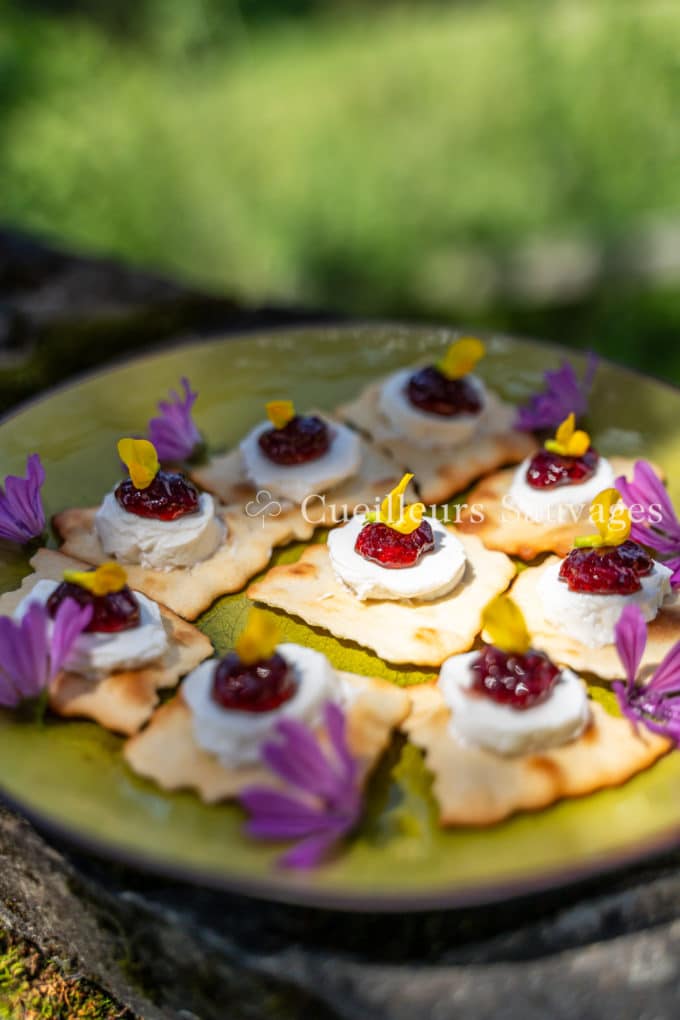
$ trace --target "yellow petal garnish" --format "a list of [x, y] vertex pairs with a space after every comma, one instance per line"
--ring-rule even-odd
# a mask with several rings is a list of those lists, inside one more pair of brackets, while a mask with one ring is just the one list
[[118, 563], [111, 560], [100, 565], [94, 570], [81, 571], [72, 569], [65, 570], [63, 575], [64, 581], [74, 583], [87, 590], [96, 596], [101, 596], [120, 591], [127, 584], [127, 575], [125, 569]]
[[524, 654], [530, 646], [530, 638], [522, 612], [513, 600], [505, 595], [501, 595], [487, 605], [482, 616], [482, 627], [488, 634], [493, 644], [504, 652], [511, 653]]
[[599, 493], [597, 497], [592, 501], [589, 514], [591, 522], [596, 526], [598, 533], [575, 538], [574, 547], [594, 547], [619, 545], [628, 539], [631, 529], [631, 518], [629, 509], [621, 502], [620, 494], [616, 488], [608, 488]]
[[296, 415], [293, 401], [289, 400], [280, 400], [276, 401], [271, 401], [266, 404], [266, 412], [268, 417], [275, 429], [283, 429]]
[[485, 345], [482, 341], [474, 337], [466, 337], [456, 340], [451, 344], [442, 358], [437, 362], [436, 366], [441, 373], [449, 379], [458, 379], [472, 372], [477, 364], [486, 353]]
[[250, 613], [244, 630], [235, 644], [235, 651], [242, 663], [249, 665], [270, 658], [273, 654], [279, 639], [277, 623], [262, 610], [254, 609]]
[[160, 469], [160, 465], [154, 444], [145, 439], [122, 438], [117, 445], [119, 456], [128, 469], [133, 485], [138, 489], [147, 489]]
[[563, 456], [569, 456], [582, 457], [590, 447], [590, 437], [587, 432], [575, 429], [575, 416], [572, 411], [556, 430], [555, 438], [547, 440], [544, 445], [547, 450]]
[[410, 534], [420, 526], [426, 508], [424, 504], [420, 502], [404, 506], [404, 494], [407, 487], [414, 476], [410, 473], [406, 473], [396, 487], [383, 500], [378, 511], [366, 513], [366, 521], [385, 524], [402, 534]]

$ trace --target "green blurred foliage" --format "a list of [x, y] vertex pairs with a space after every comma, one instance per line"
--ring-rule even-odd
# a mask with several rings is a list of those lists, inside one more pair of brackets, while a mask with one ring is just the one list
[[[639, 232], [673, 223], [680, 230], [680, 133], [676, 130], [680, 93], [680, 6], [654, 0], [638, 5], [616, 0], [406, 4], [308, 0], [145, 0], [133, 6], [117, 0], [36, 1], [7, 9], [0, 38], [0, 79], [5, 127], [0, 140], [0, 180], [5, 218], [70, 241], [166, 269], [254, 301], [275, 300], [330, 307], [355, 315], [430, 317], [536, 333], [588, 346], [680, 379], [680, 355], [671, 350], [680, 325], [680, 280], [656, 269], [658, 258], [635, 240]], [[575, 289], [554, 248], [564, 240], [576, 246], [591, 275]], [[527, 245], [547, 242], [537, 266], [526, 259]], [[548, 293], [534, 293], [536, 277], [546, 272], [551, 281]], [[680, 263], [678, 232], [667, 242]]]

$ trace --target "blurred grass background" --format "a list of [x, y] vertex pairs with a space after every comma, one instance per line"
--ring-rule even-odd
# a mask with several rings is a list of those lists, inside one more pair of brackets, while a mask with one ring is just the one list
[[533, 334], [589, 348], [680, 382], [680, 6], [677, 2], [592, 0], [371, 3], [352, 0], [56, 0], [0, 1], [0, 199], [3, 219], [85, 249], [109, 252], [254, 302], [277, 301], [334, 309], [350, 315], [434, 319]]

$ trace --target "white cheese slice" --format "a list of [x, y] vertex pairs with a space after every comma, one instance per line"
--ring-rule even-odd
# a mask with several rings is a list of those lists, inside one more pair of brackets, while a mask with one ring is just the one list
[[594, 498], [604, 489], [613, 487], [615, 478], [614, 472], [608, 460], [600, 458], [594, 475], [588, 480], [579, 484], [561, 486], [551, 489], [538, 489], [529, 485], [526, 480], [526, 473], [532, 458], [528, 458], [519, 465], [514, 474], [511, 486], [506, 496], [506, 508], [508, 512], [519, 511], [519, 515], [537, 523], [576, 523], [588, 509]]
[[359, 599], [380, 599], [397, 600], [410, 599], [433, 600], [453, 590], [463, 577], [466, 565], [466, 556], [463, 546], [452, 532], [434, 517], [425, 517], [432, 529], [435, 543], [434, 550], [424, 553], [415, 565], [402, 568], [388, 568], [367, 560], [355, 551], [354, 546], [365, 521], [365, 514], [357, 514], [345, 525], [333, 529], [328, 535], [328, 547], [331, 563], [338, 579], [354, 592]]
[[[140, 623], [135, 627], [115, 633], [99, 633], [93, 632], [81, 633], [77, 639], [66, 663], [67, 670], [98, 680], [115, 672], [139, 669], [159, 659], [168, 649], [168, 638], [158, 605], [139, 592], [134, 592], [140, 608]], [[14, 615], [16, 619], [21, 619], [31, 604], [36, 602], [45, 605], [60, 582], [45, 579], [37, 582], [33, 588], [18, 605]]]
[[610, 594], [593, 594], [570, 591], [567, 583], [559, 580], [560, 561], [546, 567], [537, 585], [537, 592], [541, 599], [544, 616], [552, 624], [586, 646], [596, 648], [611, 644], [614, 640], [614, 628], [625, 606], [632, 603], [638, 605], [647, 623], [655, 618], [664, 600], [671, 592], [670, 579], [672, 571], [662, 564], [656, 562], [651, 573], [640, 578], [641, 589], [628, 595]]
[[471, 374], [466, 377], [481, 397], [482, 408], [478, 414], [464, 414], [448, 417], [424, 411], [412, 404], [408, 397], [406, 387], [415, 370], [410, 368], [389, 375], [381, 387], [379, 399], [379, 409], [389, 422], [397, 434], [406, 437], [413, 443], [427, 447], [459, 445], [471, 438], [478, 428], [485, 414], [487, 399], [487, 393], [483, 383], [478, 377]]
[[277, 650], [293, 669], [298, 686], [294, 695], [277, 708], [266, 712], [250, 712], [224, 708], [212, 698], [213, 679], [219, 660], [212, 659], [202, 663], [186, 677], [182, 687], [182, 697], [193, 713], [194, 737], [200, 747], [216, 755], [225, 767], [236, 767], [260, 762], [261, 746], [274, 732], [279, 721], [283, 719], [294, 719], [314, 728], [321, 719], [323, 706], [327, 701], [345, 704], [345, 687], [326, 657], [315, 650], [292, 643], [278, 645]]
[[211, 556], [225, 539], [226, 527], [223, 521], [216, 516], [214, 498], [205, 492], [200, 495], [198, 511], [173, 520], [159, 520], [139, 516], [127, 511], [117, 501], [114, 489], [106, 495], [95, 517], [95, 528], [105, 553], [123, 563], [135, 563], [149, 568], [163, 570], [190, 566]]
[[272, 495], [300, 504], [309, 495], [322, 494], [358, 472], [361, 459], [360, 438], [354, 431], [339, 423], [327, 423], [331, 433], [331, 442], [327, 452], [313, 461], [294, 465], [280, 465], [270, 460], [262, 450], [258, 440], [262, 434], [273, 427], [268, 420], [256, 426], [239, 444], [245, 470], [249, 479], [258, 490], [265, 490]]
[[577, 738], [588, 725], [590, 714], [586, 687], [582, 680], [568, 668], [561, 671], [549, 696], [541, 703], [522, 709], [499, 703], [471, 689], [474, 677], [471, 666], [480, 653], [474, 651], [449, 658], [442, 665], [438, 681], [438, 685], [451, 712], [450, 729], [452, 736], [462, 743], [481, 747], [502, 755], [516, 755], [540, 751], [566, 743]]

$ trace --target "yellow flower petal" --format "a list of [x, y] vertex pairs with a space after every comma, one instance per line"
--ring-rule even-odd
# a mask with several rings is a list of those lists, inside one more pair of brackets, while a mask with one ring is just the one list
[[262, 610], [254, 609], [250, 613], [244, 630], [235, 644], [235, 651], [242, 663], [249, 665], [270, 658], [273, 654], [279, 639], [278, 628], [275, 620]]
[[472, 372], [477, 364], [486, 353], [485, 345], [482, 341], [474, 337], [465, 337], [453, 342], [437, 364], [439, 371], [449, 379], [458, 379]]
[[590, 437], [588, 433], [582, 430], [575, 430], [575, 416], [572, 411], [557, 429], [554, 438], [546, 440], [544, 446], [549, 451], [564, 456], [583, 456], [590, 446]]
[[524, 654], [530, 646], [530, 638], [522, 612], [513, 600], [505, 595], [501, 595], [488, 604], [483, 613], [482, 622], [483, 628], [489, 635], [493, 644], [505, 652], [511, 653]]
[[266, 403], [266, 412], [268, 417], [275, 429], [283, 429], [296, 415], [293, 401], [289, 400], [277, 400]]
[[117, 445], [119, 456], [128, 469], [133, 485], [138, 489], [145, 489], [150, 485], [160, 469], [160, 465], [154, 445], [145, 439], [122, 438]]
[[107, 561], [93, 570], [80, 571], [71, 569], [65, 570], [63, 576], [65, 581], [79, 585], [89, 591], [96, 596], [101, 596], [120, 591], [127, 584], [127, 574], [123, 567], [115, 561]]
[[398, 484], [383, 500], [378, 511], [366, 514], [366, 520], [385, 524], [402, 534], [410, 534], [420, 526], [426, 508], [423, 503], [416, 503], [404, 506], [404, 493], [414, 474], [406, 473]]
[[631, 529], [631, 518], [629, 510], [621, 501], [620, 493], [614, 488], [608, 488], [599, 493], [592, 501], [589, 514], [591, 521], [597, 529], [597, 534], [578, 537], [574, 543], [576, 547], [597, 547], [605, 545], [619, 545], [628, 539]]

